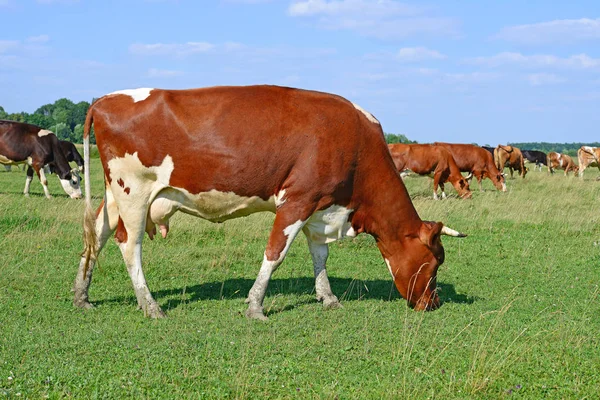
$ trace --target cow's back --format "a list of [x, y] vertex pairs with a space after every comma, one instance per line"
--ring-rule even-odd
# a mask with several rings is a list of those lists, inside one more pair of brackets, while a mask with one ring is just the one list
[[192, 194], [214, 190], [235, 193], [240, 196], [258, 196], [266, 200], [289, 182], [317, 185], [324, 191], [332, 192], [352, 179], [356, 160], [372, 151], [379, 152], [386, 149], [380, 125], [371, 115], [341, 97], [324, 93], [271, 86], [251, 86], [247, 87], [218, 87], [188, 90], [167, 90], [153, 89], [140, 98], [130, 94], [112, 94], [99, 99], [92, 107], [97, 143], [106, 173], [110, 174], [110, 164], [128, 157], [148, 168], [152, 167], [168, 169], [170, 186], [183, 188]]

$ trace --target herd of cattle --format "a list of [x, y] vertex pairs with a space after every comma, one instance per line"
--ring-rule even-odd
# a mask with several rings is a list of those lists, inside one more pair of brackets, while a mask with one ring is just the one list
[[[547, 166], [549, 174], [554, 173], [556, 169], [563, 169], [566, 176], [571, 171], [583, 178], [583, 172], [588, 167], [600, 167], [600, 147], [582, 146], [578, 151], [578, 157], [579, 165], [575, 164], [572, 158], [568, 155], [555, 152], [546, 153], [535, 150], [522, 150], [512, 145], [498, 145], [496, 148], [469, 144], [455, 144], [436, 142], [432, 144], [388, 144], [389, 149], [396, 167], [403, 177], [411, 171], [420, 175], [429, 175], [433, 177], [433, 199], [438, 199], [438, 186], [442, 190], [442, 198], [446, 197], [444, 190], [444, 182], [450, 182], [454, 187], [461, 198], [468, 198], [472, 196], [469, 185], [473, 176], [477, 178], [481, 191], [483, 178], [489, 178], [498, 190], [506, 191], [504, 168], [509, 168], [511, 179], [515, 170], [524, 179], [528, 171], [526, 163], [534, 163], [534, 169], [542, 170], [542, 166]], [[469, 173], [465, 178], [462, 172]]]
[[[471, 198], [470, 179], [490, 179], [497, 189], [506, 192], [504, 166], [526, 177], [525, 159], [539, 167], [578, 172], [578, 167], [568, 155], [521, 150], [509, 145], [487, 148], [466, 144], [386, 144], [380, 123], [373, 115], [348, 100], [332, 94], [272, 86], [248, 86], [179, 90], [139, 89], [114, 92], [99, 99], [89, 108], [84, 128], [84, 160], [71, 143], [60, 142], [52, 132], [33, 125], [0, 120], [0, 163], [7, 165], [27, 164], [26, 195], [35, 170], [49, 198], [44, 166], [57, 174], [66, 193], [73, 198], [81, 198], [79, 171], [84, 171], [86, 206], [84, 222], [84, 251], [74, 285], [74, 305], [90, 309], [88, 293], [96, 257], [113, 233], [125, 261], [139, 305], [145, 315], [156, 318], [164, 315], [148, 288], [142, 268], [142, 239], [146, 233], [152, 240], [158, 227], [164, 239], [169, 233], [169, 218], [178, 211], [218, 223], [264, 210], [276, 214], [257, 279], [248, 294], [248, 318], [264, 319], [263, 300], [272, 274], [281, 263], [298, 233], [305, 233], [313, 262], [317, 298], [326, 308], [339, 307], [338, 298], [332, 293], [326, 271], [328, 243], [365, 232], [373, 235], [400, 294], [417, 310], [430, 310], [440, 306], [436, 288], [437, 269], [445, 261], [441, 236], [466, 236], [438, 222], [420, 220], [400, 176], [407, 170], [433, 177], [435, 199], [439, 187], [444, 198], [444, 182], [451, 182], [461, 198]], [[104, 199], [94, 214], [91, 206], [89, 136], [93, 124], [105, 178]], [[579, 150], [579, 175], [589, 166], [599, 166], [600, 148], [583, 147]], [[71, 169], [68, 161], [75, 161], [79, 167]]]

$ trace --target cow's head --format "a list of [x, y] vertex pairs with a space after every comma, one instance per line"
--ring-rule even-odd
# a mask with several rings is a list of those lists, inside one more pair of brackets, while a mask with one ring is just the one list
[[471, 193], [468, 181], [463, 177], [461, 175], [461, 177], [456, 183], [455, 187], [460, 197], [464, 199], [469, 199], [472, 197], [472, 193]]
[[495, 187], [499, 190], [503, 192], [507, 191], [506, 187], [505, 178], [505, 174], [499, 171], [495, 172], [497, 173], [492, 173], [490, 177]]
[[80, 185], [81, 178], [80, 177], [76, 170], [72, 170], [63, 177], [59, 177], [62, 188], [71, 198], [78, 199], [82, 198], [82, 193]]
[[433, 310], [439, 307], [440, 302], [436, 289], [437, 270], [444, 261], [445, 255], [440, 236], [445, 235], [460, 237], [467, 236], [446, 227], [440, 222], [423, 221], [419, 230], [418, 234], [406, 236], [400, 239], [400, 247], [392, 249], [383, 248], [383, 243], [379, 245], [395, 284], [401, 295], [417, 310]]

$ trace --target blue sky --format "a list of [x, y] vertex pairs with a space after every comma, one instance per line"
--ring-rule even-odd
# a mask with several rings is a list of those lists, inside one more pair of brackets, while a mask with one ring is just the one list
[[0, 0], [0, 104], [7, 112], [34, 111], [38, 106], [66, 97], [74, 101], [88, 100], [116, 90], [140, 87], [185, 88], [221, 85], [276, 84], [338, 93], [373, 113], [382, 123], [385, 132], [404, 134], [418, 142], [445, 141], [491, 144], [522, 141], [583, 142], [600, 141], [600, 1], [503, 1], [281, 0]]

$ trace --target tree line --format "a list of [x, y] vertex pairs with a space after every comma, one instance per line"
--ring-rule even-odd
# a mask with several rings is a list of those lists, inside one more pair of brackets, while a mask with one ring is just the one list
[[[8, 113], [0, 105], [0, 119], [10, 120], [20, 122], [33, 124], [45, 129], [52, 130], [60, 140], [67, 140], [76, 143], [82, 143], [85, 118], [91, 103], [84, 101], [74, 103], [66, 98], [62, 98], [51, 104], [47, 104], [40, 107], [31, 114], [26, 112]], [[95, 141], [92, 135], [91, 142]]]

